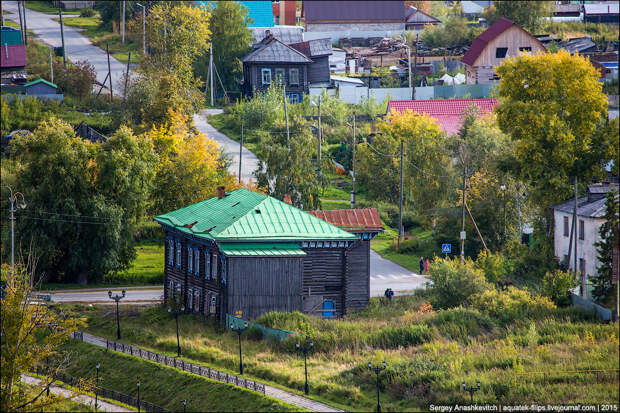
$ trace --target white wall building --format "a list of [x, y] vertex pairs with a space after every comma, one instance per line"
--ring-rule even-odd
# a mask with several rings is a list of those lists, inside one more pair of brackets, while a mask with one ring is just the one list
[[[613, 187], [618, 193], [618, 184], [598, 184], [589, 186], [587, 196], [578, 198], [577, 247], [577, 254], [578, 270], [588, 278], [596, 274], [599, 264], [595, 243], [600, 241], [599, 230], [604, 221], [606, 195]], [[574, 213], [574, 198], [551, 207], [554, 211], [554, 254], [561, 262], [566, 260], [569, 254], [570, 234]], [[574, 271], [574, 243], [568, 268]]]

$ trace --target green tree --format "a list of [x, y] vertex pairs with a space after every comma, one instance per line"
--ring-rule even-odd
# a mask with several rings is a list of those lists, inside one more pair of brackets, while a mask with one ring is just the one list
[[612, 255], [613, 249], [618, 243], [619, 203], [618, 195], [614, 190], [607, 194], [605, 205], [606, 210], [605, 212], [604, 221], [599, 230], [600, 241], [595, 242], [595, 246], [597, 250], [599, 265], [596, 276], [590, 277], [590, 280], [594, 287], [592, 294], [595, 300], [604, 304], [610, 304], [616, 296], [616, 289], [618, 284], [612, 284]]
[[[243, 75], [241, 59], [250, 49], [250, 45], [253, 40], [252, 32], [246, 27], [252, 20], [247, 17], [247, 9], [239, 2], [220, 1], [211, 13], [209, 24], [212, 42], [214, 63], [226, 90], [238, 90], [240, 81]], [[209, 52], [205, 52], [194, 62], [195, 73], [205, 81], [207, 80], [209, 60]]]
[[506, 133], [510, 135], [515, 145], [514, 155], [506, 165], [515, 176], [530, 183], [533, 189], [531, 194], [540, 205], [548, 205], [565, 199], [571, 195], [570, 189], [573, 177], [577, 176], [583, 181], [589, 180], [592, 176], [602, 172], [604, 165], [619, 151], [616, 137], [598, 132], [607, 127], [603, 121], [607, 108], [607, 98], [602, 92], [598, 71], [592, 66], [587, 58], [560, 51], [552, 54], [524, 55], [507, 59], [496, 68], [500, 78], [499, 91], [501, 102], [497, 110], [499, 127]]
[[[71, 333], [77, 330], [78, 326], [83, 325], [83, 320], [63, 316], [44, 305], [36, 305], [31, 299], [34, 292], [34, 280], [32, 271], [33, 259], [26, 265], [17, 264], [13, 273], [5, 263], [1, 269], [3, 289], [3, 297], [0, 301], [2, 317], [0, 319], [2, 337], [1, 344], [1, 374], [0, 410], [5, 412], [50, 410], [63, 398], [46, 398], [43, 393], [53, 381], [52, 374], [58, 371], [63, 365], [63, 361], [59, 354], [59, 348], [62, 343], [68, 340]], [[38, 385], [26, 386], [21, 382], [21, 374], [29, 373], [42, 366], [48, 367], [49, 371]]]
[[552, 1], [495, 1], [485, 10], [484, 15], [490, 25], [494, 23], [502, 17], [509, 19], [530, 31], [534, 31], [540, 27], [544, 17], [550, 16], [554, 5]]
[[449, 16], [444, 19], [444, 23], [439, 26], [427, 25], [422, 32], [420, 38], [428, 47], [435, 48], [449, 48], [470, 45], [477, 36], [482, 32], [482, 28], [469, 27], [466, 20], [459, 16]]

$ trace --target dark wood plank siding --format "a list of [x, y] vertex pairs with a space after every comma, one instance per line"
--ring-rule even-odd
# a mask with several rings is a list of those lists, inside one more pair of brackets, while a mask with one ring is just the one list
[[[326, 300], [333, 300], [335, 304], [336, 316], [339, 317], [344, 314], [344, 273], [345, 269], [344, 254], [344, 248], [309, 248], [303, 250], [308, 254], [304, 257], [303, 264], [303, 293], [304, 297], [313, 296], [312, 301], [319, 305], [319, 308], [314, 307], [310, 312], [306, 306], [305, 311], [308, 311], [311, 315], [321, 316], [322, 302]], [[317, 298], [322, 296], [322, 300]]]
[[330, 81], [330, 77], [329, 60], [328, 56], [323, 56], [321, 57], [313, 57], [312, 59], [315, 63], [310, 64], [308, 68], [308, 79], [309, 83], [328, 82]]
[[[276, 80], [276, 69], [284, 69], [284, 77], [283, 79], [286, 83], [286, 89], [287, 93], [293, 92], [308, 93], [308, 73], [307, 68], [309, 64], [298, 64], [280, 63], [276, 64], [266, 63], [247, 64], [244, 64], [244, 72], [248, 72], [246, 78], [250, 83], [246, 89], [248, 93], [252, 92], [254, 88], [257, 90], [264, 90], [268, 88], [268, 85], [262, 85], [262, 69], [267, 68], [271, 70], [272, 82]], [[299, 75], [299, 85], [289, 85], [289, 69], [294, 68], [298, 69]], [[327, 63], [328, 77], [329, 81], [329, 67]]]
[[302, 310], [302, 290], [303, 258], [236, 258], [228, 257], [227, 312], [234, 315], [236, 311], [242, 311], [243, 317], [253, 319], [269, 311], [276, 311], [289, 312]]
[[365, 309], [369, 302], [369, 288], [370, 270], [369, 272], [370, 263], [369, 256], [370, 242], [359, 240], [346, 254], [345, 300], [345, 310], [347, 312]]

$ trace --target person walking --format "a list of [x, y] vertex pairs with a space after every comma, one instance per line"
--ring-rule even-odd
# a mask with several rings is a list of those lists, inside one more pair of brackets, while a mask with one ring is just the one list
[[420, 270], [420, 274], [422, 274], [424, 273], [425, 265], [424, 258], [422, 257], [420, 257], [419, 264]]
[[429, 262], [428, 257], [425, 261], [425, 274], [429, 274]]

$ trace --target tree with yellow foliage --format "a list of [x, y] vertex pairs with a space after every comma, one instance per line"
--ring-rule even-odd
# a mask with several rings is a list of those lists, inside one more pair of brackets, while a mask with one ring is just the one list
[[497, 110], [499, 127], [515, 141], [515, 153], [508, 167], [514, 175], [531, 183], [533, 187], [532, 196], [543, 206], [564, 200], [571, 195], [571, 185], [576, 176], [583, 182], [602, 172], [604, 166], [618, 151], [617, 137], [603, 132], [608, 126], [605, 122], [607, 111], [607, 99], [598, 80], [600, 75], [586, 57], [561, 51], [551, 54], [523, 55], [507, 59], [495, 69], [501, 80], [499, 86], [500, 105]]

